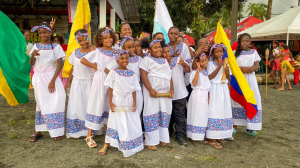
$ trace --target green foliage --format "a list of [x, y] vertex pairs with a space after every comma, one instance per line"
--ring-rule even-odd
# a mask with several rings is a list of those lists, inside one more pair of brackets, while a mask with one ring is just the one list
[[248, 16], [253, 16], [258, 18], [262, 20], [267, 17], [267, 7], [269, 6], [263, 3], [249, 3], [247, 7], [246, 13], [247, 12], [249, 12]]
[[8, 126], [12, 126], [16, 125], [16, 121], [13, 119], [9, 119]]
[[9, 135], [9, 139], [15, 139], [20, 137], [18, 136], [17, 133], [14, 132], [10, 132]]

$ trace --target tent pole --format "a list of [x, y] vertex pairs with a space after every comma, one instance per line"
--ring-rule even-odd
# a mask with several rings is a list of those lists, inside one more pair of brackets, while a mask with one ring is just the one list
[[289, 45], [289, 33], [287, 31], [287, 40], [286, 44]]

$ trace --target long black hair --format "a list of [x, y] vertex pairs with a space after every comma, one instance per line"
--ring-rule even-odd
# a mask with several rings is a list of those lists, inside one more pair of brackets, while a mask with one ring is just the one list
[[250, 34], [246, 33], [245, 33], [241, 34], [241, 35], [238, 39], [238, 45], [236, 49], [235, 55], [237, 58], [240, 54], [242, 50], [241, 47], [241, 41], [243, 37], [248, 36], [250, 39], [251, 41], [251, 38]]

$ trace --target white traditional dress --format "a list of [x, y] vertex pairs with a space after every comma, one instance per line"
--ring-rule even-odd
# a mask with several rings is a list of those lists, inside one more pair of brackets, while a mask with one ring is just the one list
[[[234, 125], [246, 125], [247, 129], [254, 130], [261, 130], [262, 128], [262, 109], [260, 92], [259, 91], [257, 81], [255, 74], [255, 72], [254, 72], [250, 74], [244, 74], [245, 77], [251, 89], [254, 93], [255, 98], [257, 105], [258, 113], [251, 120], [247, 118], [245, 109], [238, 103], [233, 100], [231, 100], [232, 104], [233, 122]], [[242, 51], [238, 57], [237, 58], [237, 62], [240, 68], [241, 67], [249, 67], [253, 66], [255, 61], [260, 61], [261, 59], [256, 50], [252, 49], [249, 51]]]
[[89, 98], [88, 102], [87, 113], [85, 121], [85, 126], [93, 130], [102, 130], [103, 125], [107, 123], [107, 121], [109, 113], [108, 113], [110, 108], [109, 103], [107, 91], [107, 87], [104, 86], [104, 82], [107, 76], [107, 75], [104, 71], [106, 67], [111, 61], [115, 59], [115, 54], [116, 54], [115, 50], [110, 50], [110, 51], [102, 49], [103, 48], [98, 48], [83, 57], [92, 63], [96, 63], [97, 65], [97, 70], [94, 75]]
[[124, 157], [129, 157], [140, 151], [144, 148], [143, 141], [142, 127], [141, 126], [140, 115], [137, 110], [133, 112], [129, 110], [133, 105], [133, 98], [132, 93], [136, 91], [141, 89], [138, 79], [134, 72], [131, 70], [123, 70], [115, 69], [111, 70], [106, 79], [104, 85], [109, 88], [113, 89], [112, 101], [116, 107], [127, 107], [127, 111], [120, 111], [116, 110], [115, 112], [109, 111], [109, 116], [107, 125], [107, 129], [105, 139], [105, 143], [110, 143], [110, 146], [116, 147], [119, 151], [123, 152]]
[[[179, 57], [183, 57], [182, 58], [187, 64], [190, 68], [191, 70], [192, 68], [192, 61], [191, 54], [190, 54], [188, 46], [185, 43], [181, 42], [180, 42], [179, 46], [178, 44], [175, 50], [170, 46], [172, 56], [178, 49], [178, 53], [180, 54]], [[189, 85], [190, 75], [191, 72], [187, 73], [185, 73], [184, 76], [184, 81], [186, 86]]]
[[46, 44], [36, 43], [31, 50], [30, 55], [35, 50], [39, 50], [39, 56], [35, 56], [36, 59], [34, 67], [34, 74], [32, 78], [32, 84], [34, 88], [35, 98], [37, 103], [36, 110], [36, 118], [35, 125], [36, 132], [48, 131], [52, 138], [62, 136], [64, 135], [64, 122], [65, 116], [64, 116], [66, 96], [64, 87], [59, 77], [55, 81], [55, 93], [50, 93], [48, 88], [49, 84], [53, 77], [57, 68], [57, 60], [66, 56], [61, 46], [55, 43], [50, 44]]
[[[188, 96], [188, 92], [186, 88], [185, 81], [184, 77], [185, 78], [183, 73], [184, 71], [182, 66], [178, 64], [180, 60], [180, 57], [173, 57], [171, 61], [170, 62], [170, 67], [172, 71], [172, 75], [171, 73], [173, 83], [174, 91], [174, 95], [172, 99], [173, 100], [177, 100], [182, 99]], [[186, 63], [188, 64], [187, 61]]]
[[[216, 75], [214, 79], [211, 80], [211, 88], [209, 102], [209, 103], [208, 126], [206, 132], [206, 137], [209, 139], [224, 139], [232, 137], [233, 128], [232, 121], [232, 115], [230, 97], [228, 86], [228, 81], [226, 78], [226, 83], [224, 84], [221, 83], [222, 76], [223, 72], [223, 68], [221, 68], [217, 75]], [[207, 67], [207, 71], [209, 76], [216, 68], [217, 70], [217, 63], [213, 61], [209, 61]]]
[[191, 73], [190, 80], [191, 87], [193, 88], [188, 104], [187, 115], [187, 137], [191, 138], [193, 140], [202, 140], [204, 139], [208, 121], [209, 108], [208, 105], [208, 95], [211, 87], [211, 83], [208, 77], [208, 75], [207, 70], [202, 70], [199, 74], [198, 78], [198, 82], [196, 86], [193, 85], [193, 80], [197, 72], [196, 73], [196, 70]]
[[[165, 97], [158, 98], [154, 98], [150, 97], [150, 94], [146, 87], [143, 84], [144, 107], [143, 114], [143, 119], [145, 131], [145, 145], [151, 146], [158, 145], [160, 141], [162, 142], [169, 143], [169, 133], [168, 128], [172, 111], [172, 99]], [[140, 64], [140, 68], [148, 72], [147, 76], [149, 80], [151, 86], [156, 92], [161, 93], [168, 93], [170, 90], [171, 71], [168, 62], [163, 58], [155, 58], [150, 55], [146, 55], [143, 59]]]
[[[133, 57], [129, 57], [129, 64], [127, 66], [128, 69], [133, 71], [137, 77], [138, 79], [139, 84], [140, 82], [140, 75], [139, 66], [142, 59], [140, 56], [136, 55]], [[143, 107], [143, 97], [142, 90], [137, 90], [136, 93], [136, 101], [138, 113], [141, 114]], [[118, 64], [115, 59], [106, 67], [109, 70], [113, 70], [117, 68], [118, 68]]]
[[72, 138], [77, 138], [81, 137], [86, 136], [88, 132], [85, 126], [85, 119], [87, 112], [87, 107], [93, 78], [94, 74], [94, 70], [91, 68], [84, 65], [80, 62], [82, 57], [83, 57], [89, 53], [81, 53], [80, 48], [76, 48], [73, 52], [68, 59], [73, 66], [73, 78], [71, 86], [69, 99], [67, 112], [66, 133], [67, 138], [74, 137]]

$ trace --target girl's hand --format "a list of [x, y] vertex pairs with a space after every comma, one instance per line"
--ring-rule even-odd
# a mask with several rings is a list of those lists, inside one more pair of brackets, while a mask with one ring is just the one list
[[218, 66], [223, 66], [222, 58], [218, 58], [220, 59], [215, 59], [215, 63], [216, 62]]
[[41, 50], [34, 50], [31, 54], [31, 56], [39, 56], [41, 54], [37, 53]]
[[157, 98], [157, 92], [153, 89], [149, 91], [150, 95], [150, 97]]
[[54, 93], [55, 91], [55, 82], [51, 81], [50, 82], [48, 86], [48, 88], [50, 93]]
[[110, 105], [111, 111], [114, 112], [115, 112], [114, 109], [116, 106], [115, 104], [111, 102]]
[[67, 84], [65, 86], [65, 90], [70, 89], [70, 85], [71, 86], [69, 82], [67, 82]]
[[56, 19], [52, 18], [51, 23], [50, 21], [50, 26], [52, 30], [53, 30], [55, 23]]
[[227, 77], [229, 74], [229, 67], [228, 64], [225, 68], [225, 73]]
[[183, 67], [185, 64], [185, 63], [183, 59], [182, 58], [181, 56], [178, 64], [182, 65]]
[[172, 89], [168, 92], [171, 93], [170, 97], [168, 98], [173, 98], [174, 94], [174, 91]]
[[202, 67], [201, 67], [199, 62], [197, 62], [197, 70], [196, 70], [198, 74], [202, 69]]
[[197, 56], [201, 56], [199, 55], [203, 52], [203, 48], [201, 47], [199, 47], [196, 52], [195, 55]]
[[136, 103], [134, 103], [132, 107], [135, 108], [131, 111], [134, 112], [138, 109], [137, 108]]
[[[92, 69], [95, 71], [93, 72], [97, 72], [97, 68]], [[97, 66], [96, 62], [95, 65]]]

